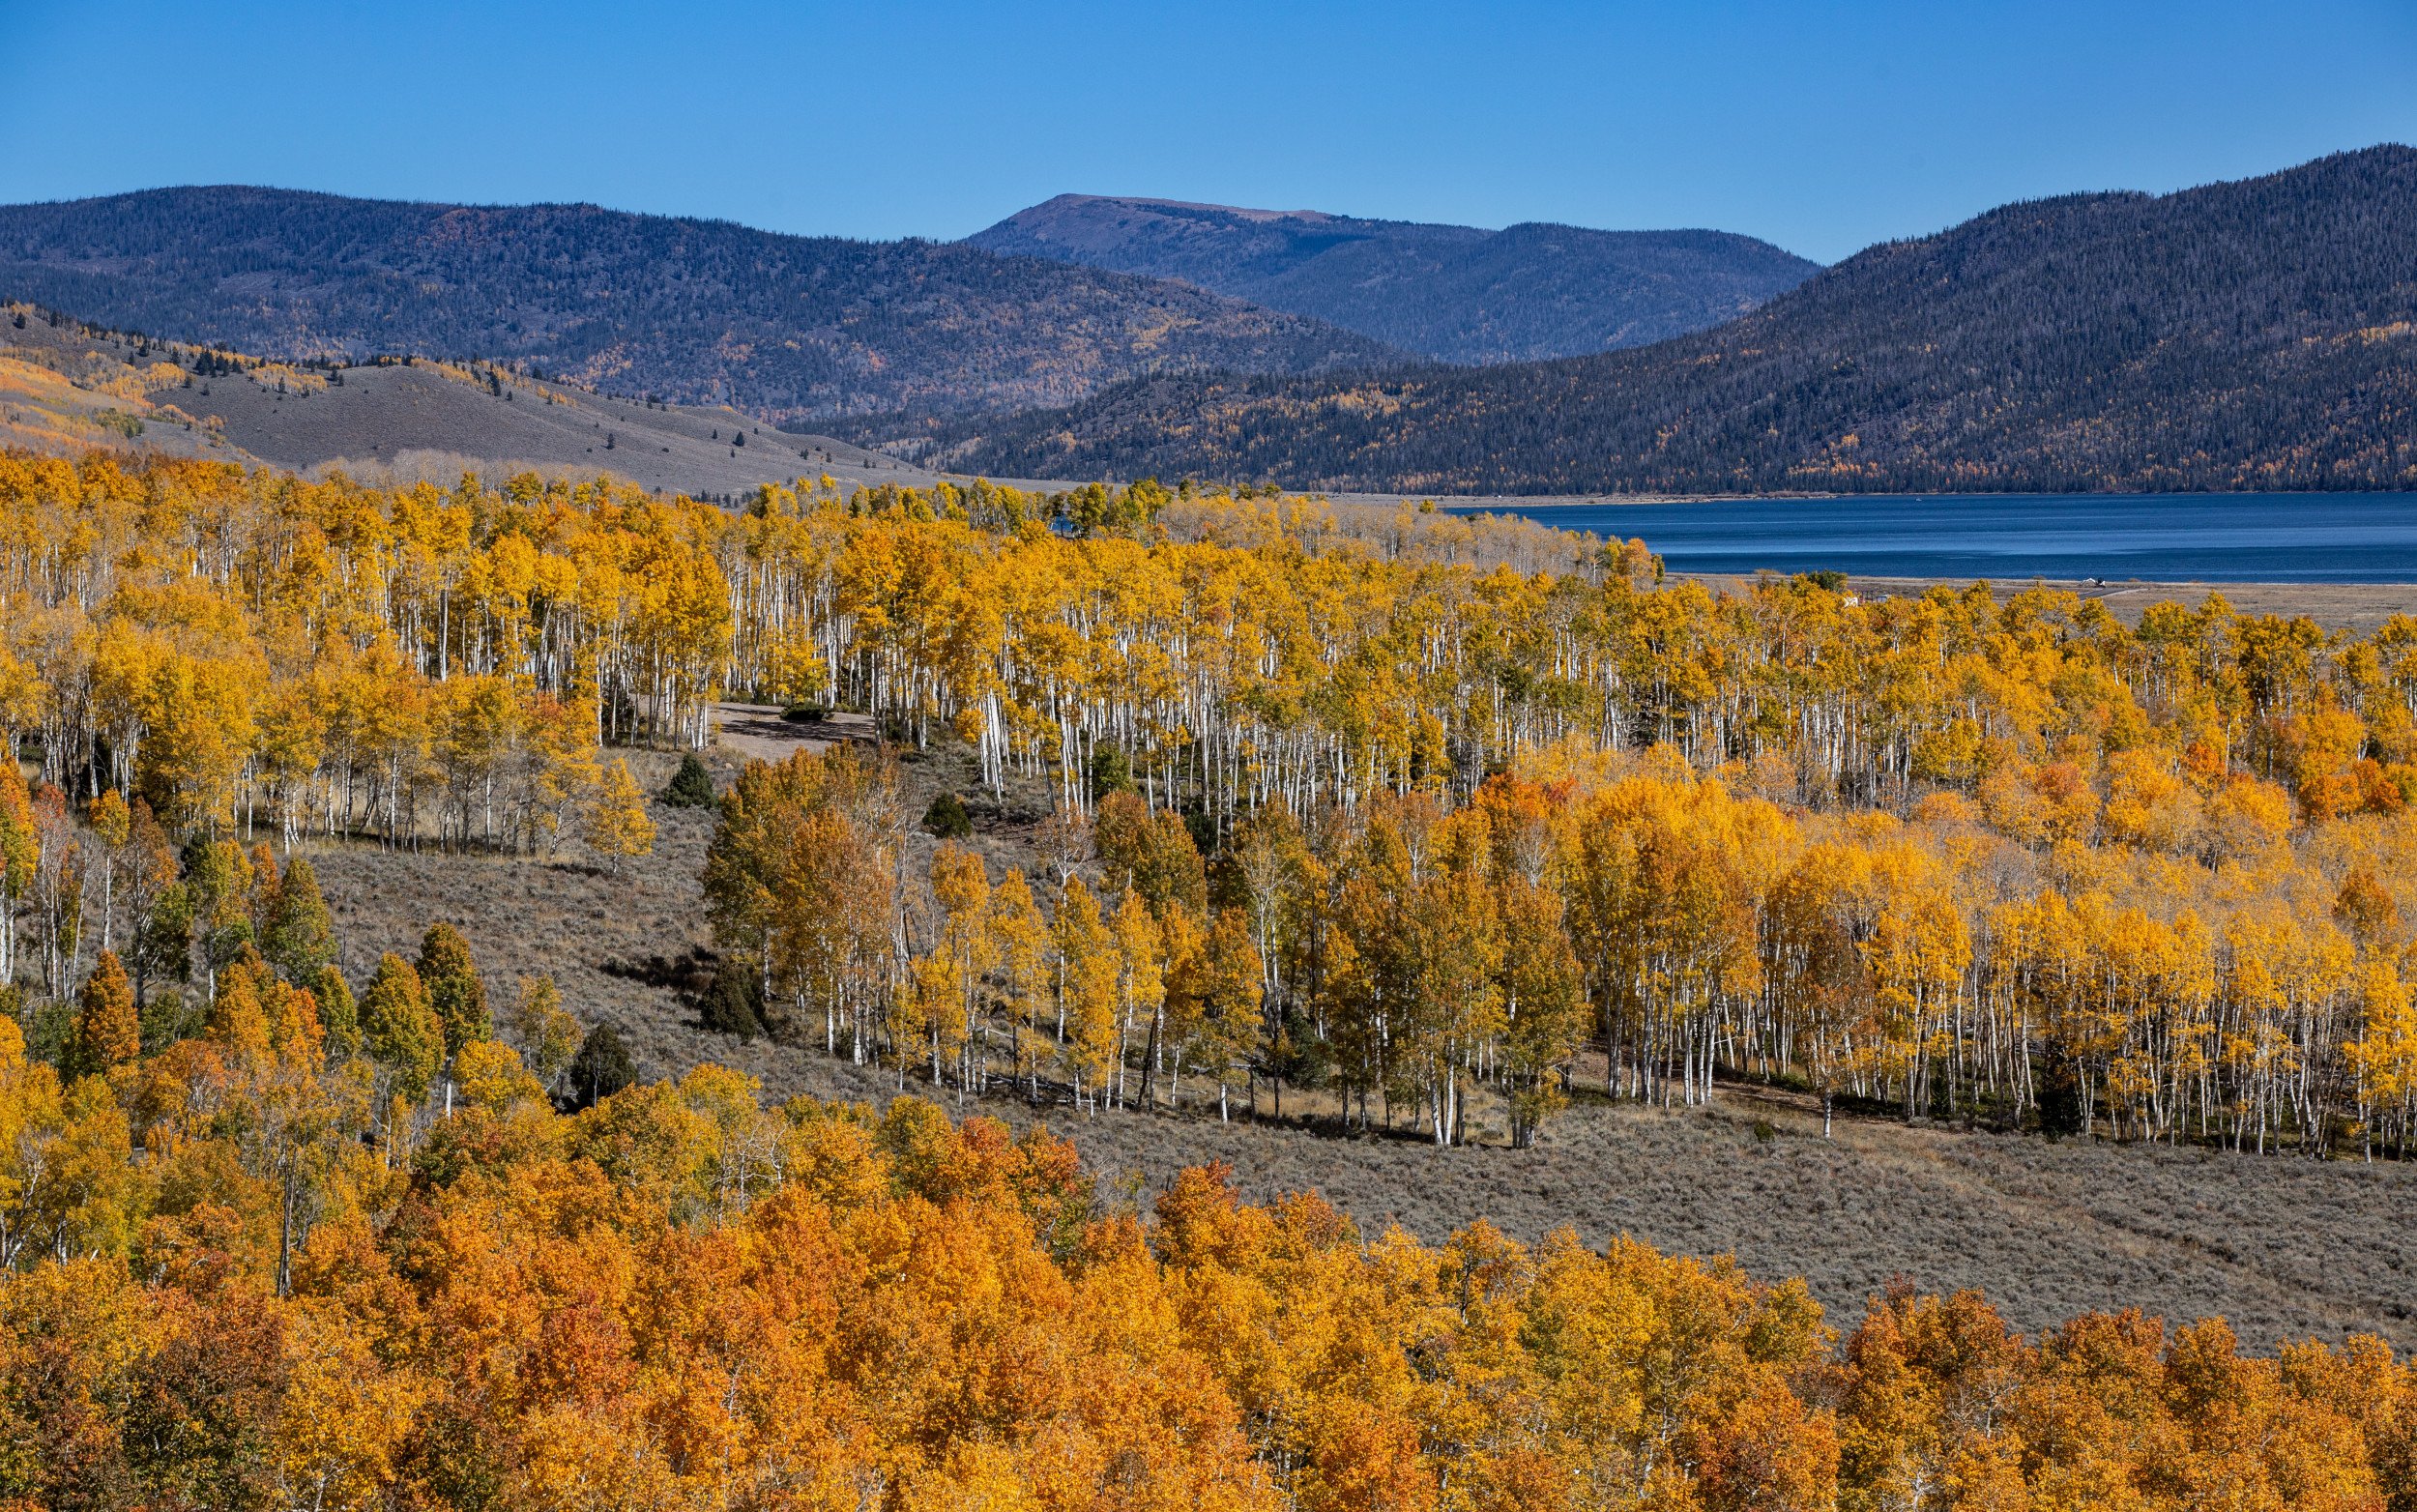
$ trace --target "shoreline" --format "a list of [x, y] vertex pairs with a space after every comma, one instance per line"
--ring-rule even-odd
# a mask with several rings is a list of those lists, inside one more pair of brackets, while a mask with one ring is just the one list
[[[2038, 586], [2099, 601], [2123, 624], [2136, 626], [2146, 607], [2170, 601], [2194, 608], [2219, 594], [2236, 614], [2308, 618], [2328, 628], [2370, 634], [2397, 615], [2417, 614], [2417, 585], [2402, 583], [2216, 582], [2189, 581], [1890, 576], [1848, 573], [1844, 591], [1864, 597], [1916, 597], [1938, 586], [1960, 591], [1986, 580], [2001, 598]], [[1697, 582], [1710, 589], [1743, 593], [1757, 581], [1753, 575], [1673, 571], [1670, 580]]]
[[1881, 492], [1795, 491], [1677, 494], [1503, 495], [1432, 495], [1390, 493], [1330, 493], [1323, 496], [1335, 502], [1379, 505], [1433, 503], [1438, 510], [1457, 513], [1487, 512], [1499, 508], [1526, 510], [1551, 509], [1610, 509], [1652, 506], [1826, 502], [1907, 502], [2004, 501], [2055, 499], [2176, 500], [2406, 498], [2417, 502], [2417, 489], [2232, 489], [2228, 490], [2105, 491], [1980, 491]]

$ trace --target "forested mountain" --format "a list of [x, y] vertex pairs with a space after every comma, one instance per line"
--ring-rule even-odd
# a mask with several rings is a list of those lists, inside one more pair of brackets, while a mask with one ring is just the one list
[[725, 222], [631, 215], [582, 205], [486, 207], [375, 201], [251, 188], [185, 188], [62, 203], [0, 207], [0, 293], [116, 328], [284, 358], [392, 353], [515, 361], [621, 392], [696, 403], [728, 403], [780, 422], [894, 408], [923, 411], [1071, 402], [1107, 380], [1197, 367], [1296, 373], [1399, 356], [1361, 336], [1168, 281], [917, 241], [876, 243], [779, 235]]
[[1584, 355], [1651, 342], [1734, 318], [1818, 272], [1818, 265], [1753, 238], [1706, 230], [1616, 232], [1528, 222], [1501, 230], [1350, 218], [1312, 211], [1274, 212], [1149, 199], [1063, 195], [1018, 214], [968, 239], [976, 247], [1185, 281], [1271, 307], [1324, 320], [1406, 350], [1455, 363], [1490, 363]]
[[1118, 386], [1072, 409], [946, 434], [941, 453], [957, 466], [1029, 477], [1193, 475], [1320, 486], [1421, 491], [2024, 490], [2417, 487], [2417, 150], [2385, 145], [2257, 178], [2163, 195], [2101, 192], [2007, 206], [1933, 237], [1874, 247], [1732, 324], [1640, 350], [1544, 363], [1311, 379], [1166, 378]]

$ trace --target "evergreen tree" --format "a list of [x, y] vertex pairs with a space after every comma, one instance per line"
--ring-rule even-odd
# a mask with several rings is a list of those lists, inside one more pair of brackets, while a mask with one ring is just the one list
[[715, 805], [716, 799], [710, 772], [699, 758], [692, 752], [684, 755], [680, 766], [661, 796], [661, 800], [667, 806], [690, 808], [710, 808]]
[[572, 1098], [575, 1106], [586, 1108], [631, 1086], [637, 1080], [634, 1061], [618, 1032], [608, 1024], [599, 1023], [591, 1030], [568, 1067]]
[[734, 970], [726, 968], [716, 974], [713, 986], [704, 997], [700, 1019], [707, 1030], [750, 1039], [763, 1031], [760, 986], [752, 974], [743, 969]]
[[961, 839], [971, 835], [973, 829], [971, 818], [961, 799], [952, 792], [944, 792], [934, 799], [928, 806], [922, 822], [926, 832], [942, 839]]
[[1129, 758], [1121, 748], [1114, 745], [1102, 744], [1093, 749], [1089, 771], [1089, 792], [1094, 802], [1113, 793], [1131, 791], [1134, 787]]

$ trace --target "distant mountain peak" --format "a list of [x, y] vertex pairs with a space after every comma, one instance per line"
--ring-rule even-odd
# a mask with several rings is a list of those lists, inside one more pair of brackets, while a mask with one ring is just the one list
[[1732, 319], [1808, 277], [1819, 266], [1751, 238], [1706, 231], [1614, 232], [1527, 221], [1501, 230], [1359, 218], [1313, 210], [1277, 211], [1150, 197], [1063, 194], [1013, 215], [967, 240], [985, 249], [1184, 281], [1211, 291], [1332, 324], [1405, 350], [1455, 363], [1488, 363], [1595, 353], [1656, 340]]
[[1038, 219], [1108, 206], [1136, 210], [1183, 212], [1229, 218], [1255, 224], [1293, 219], [1318, 225], [1351, 218], [1314, 210], [1271, 210], [1144, 196], [1098, 195], [1063, 193], [1019, 213], [1001, 224]]

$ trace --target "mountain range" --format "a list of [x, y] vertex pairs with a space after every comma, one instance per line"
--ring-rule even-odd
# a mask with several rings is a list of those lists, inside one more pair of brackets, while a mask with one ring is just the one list
[[1311, 487], [1432, 493], [2026, 490], [2417, 487], [2417, 150], [2382, 145], [2258, 178], [2161, 194], [2091, 193], [2009, 205], [1933, 236], [1875, 246], [1732, 322], [1639, 349], [1542, 363], [1295, 377], [1168, 375], [1116, 384], [1073, 408], [941, 427], [925, 456], [952, 468], [1034, 477], [1195, 477]]
[[[826, 434], [797, 449], [829, 459], [833, 436], [927, 466], [1017, 479], [1180, 478], [1408, 494], [2417, 488], [2417, 150], [2387, 145], [2171, 194], [2088, 193], [2008, 205], [1934, 235], [1876, 246], [1721, 322], [1648, 344], [1570, 357], [1447, 365], [1419, 356], [1469, 335], [1444, 276], [1388, 279], [1408, 266], [1471, 268], [1555, 227], [1499, 232], [1144, 201], [1060, 198], [959, 244], [845, 242], [568, 206], [479, 209], [239, 189], [167, 190], [0, 210], [0, 293], [103, 326], [283, 359], [414, 352], [554, 374], [601, 398], [642, 398], [631, 411], [536, 429], [510, 397], [473, 411], [494, 449], [586, 466], [597, 427], [661, 428], [659, 399], [695, 408], [703, 438], [669, 432], [649, 442], [664, 487], [694, 473], [719, 490], [760, 464], [723, 435], [726, 415]], [[362, 457], [441, 450], [463, 385], [406, 373], [365, 376], [332, 402], [243, 389], [219, 396], [227, 442], [267, 457]], [[1620, 277], [1567, 280], [1571, 256], [1533, 254], [1522, 286], [1557, 292], [1496, 323], [1539, 342], [1622, 341]], [[75, 388], [78, 353], [29, 361], [19, 384], [49, 417], [27, 431], [62, 435], [132, 422]], [[1331, 295], [1372, 266], [1376, 334], [1344, 329]], [[1635, 239], [1571, 232], [1586, 248], [1682, 247], [1694, 232]], [[1711, 260], [1693, 265], [1694, 320], [1756, 292], [1704, 293]], [[1716, 238], [1723, 258], [1742, 246], [1779, 279], [1786, 253]]]
[[1602, 348], [1725, 320], [1813, 267], [1753, 241], [1700, 232], [1617, 234], [1537, 226], [1500, 232], [1226, 209], [1191, 221], [1185, 255], [1119, 253], [1096, 234], [1066, 239], [1112, 201], [1052, 201], [961, 244], [785, 236], [725, 222], [626, 214], [585, 205], [489, 207], [369, 200], [246, 187], [165, 189], [72, 202], [0, 207], [0, 294], [111, 328], [285, 360], [399, 355], [512, 363], [619, 394], [738, 408], [783, 424], [888, 412], [928, 417], [1069, 403], [1123, 378], [1201, 371], [1295, 375], [1402, 364], [1425, 357], [1491, 359]]
[[968, 239], [976, 247], [1186, 282], [1268, 307], [1327, 322], [1411, 353], [1449, 363], [1486, 363], [1589, 354], [1657, 341], [1739, 316], [1819, 272], [1819, 265], [1753, 238], [1709, 230], [1608, 231], [1529, 222], [1499, 230], [1350, 218], [1313, 211], [1274, 212], [1165, 200], [1068, 194], [1023, 211]]
[[626, 214], [585, 205], [488, 207], [377, 201], [252, 188], [184, 188], [61, 203], [0, 207], [0, 294], [120, 330], [286, 359], [393, 354], [519, 363], [616, 393], [736, 407], [783, 423], [875, 411], [942, 412], [1067, 402], [1113, 379], [1189, 368], [1296, 373], [1402, 359], [1404, 354], [1326, 323], [1248, 305], [1184, 283], [924, 241], [876, 243], [782, 235], [725, 222]]

